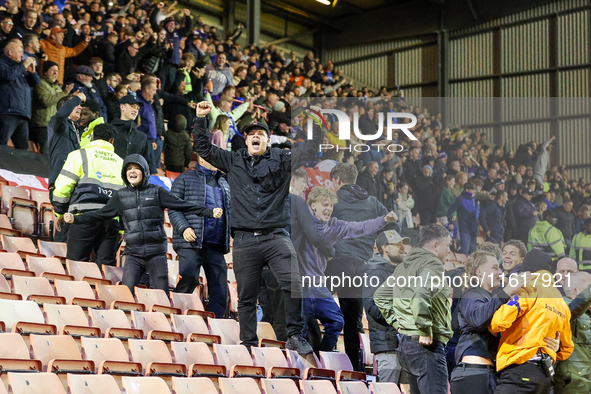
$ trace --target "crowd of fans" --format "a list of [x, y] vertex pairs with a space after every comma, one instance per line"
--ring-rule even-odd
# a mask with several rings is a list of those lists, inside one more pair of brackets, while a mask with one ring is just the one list
[[[240, 152], [260, 152], [266, 136], [273, 148], [305, 148], [307, 137], [305, 110], [311, 105], [344, 110], [352, 121], [357, 113], [360, 132], [373, 135], [380, 126], [379, 112], [405, 112], [415, 114], [418, 123], [410, 130], [416, 139], [395, 131], [389, 141], [376, 140], [376, 144], [402, 146], [404, 150], [372, 147], [360, 153], [350, 147], [363, 142], [353, 135], [350, 141], [340, 140], [338, 118], [327, 114], [323, 145], [336, 148], [297, 157], [308, 167], [330, 163], [332, 188], [314, 188], [306, 198], [307, 172], [291, 167], [292, 233], [302, 276], [374, 273], [383, 283], [389, 275], [422, 275], [416, 264], [432, 265], [434, 272], [483, 277], [503, 271], [506, 275], [544, 271], [561, 274], [562, 295], [572, 301], [570, 309], [556, 300], [549, 308], [569, 321], [543, 326], [534, 344], [520, 347], [511, 342], [527, 335], [510, 326], [530, 309], [542, 316], [536, 306], [515, 300], [516, 293], [526, 300], [536, 299], [535, 291], [523, 292], [527, 285], [501, 288], [496, 281], [475, 295], [484, 305], [470, 303], [454, 288], [452, 308], [447, 303], [447, 287], [426, 295], [437, 299], [444, 292], [446, 302], [404, 303], [410, 293], [386, 294], [389, 290], [338, 288], [305, 289], [303, 308], [285, 300], [290, 276], [278, 277], [270, 259], [253, 280], [262, 282], [257, 296], [238, 279], [242, 311], [248, 311], [241, 316], [241, 338], [245, 344], [257, 343], [250, 315], [258, 300], [264, 320], [273, 322], [278, 337], [305, 354], [307, 347], [295, 338], [304, 318], [307, 322], [307, 339], [315, 350], [333, 351], [340, 331], [344, 331], [345, 349], [355, 368], [360, 370], [358, 336], [365, 307], [380, 378], [410, 385], [411, 393], [447, 392], [448, 372], [452, 373], [452, 392], [462, 392], [474, 382], [466, 376], [481, 376], [473, 365], [482, 365], [495, 384], [478, 387], [479, 392], [493, 392], [497, 381], [491, 368], [501, 370], [500, 392], [515, 383], [510, 367], [531, 362], [537, 369], [547, 357], [560, 360], [555, 386], [563, 392], [590, 392], [589, 372], [574, 377], [568, 372], [578, 365], [590, 366], [588, 320], [590, 274], [576, 271], [591, 271], [591, 183], [570, 177], [566, 169], [549, 163], [554, 139], [520, 145], [516, 150], [494, 145], [483, 132], [446, 128], [441, 115], [406, 102], [401, 91], [355, 89], [329, 60], [321, 63], [311, 51], [302, 59], [277, 47], [241, 46], [242, 25], [222, 35], [186, 10], [160, 2], [107, 3], [95, 0], [57, 2], [7, 0], [0, 15], [0, 143], [49, 155], [49, 183], [56, 214], [84, 230], [61, 234], [69, 244], [68, 259], [88, 260], [93, 247], [101, 264], [114, 264], [118, 227], [109, 220], [98, 227], [88, 227], [93, 219], [114, 217], [125, 206], [134, 207], [133, 193], [121, 193], [121, 207], [111, 202], [109, 214], [71, 215], [76, 188], [86, 178], [76, 172], [85, 160], [70, 154], [86, 147], [112, 168], [89, 183], [104, 182], [103, 174], [117, 177], [123, 165], [122, 179], [106, 189], [108, 195], [122, 187], [145, 188], [150, 174], [158, 174], [160, 169], [181, 173], [171, 193], [192, 203], [182, 204], [164, 192], [147, 189], [143, 193], [163, 196], [154, 211], [152, 227], [160, 223], [165, 206], [193, 210], [188, 213], [171, 211], [175, 249], [180, 253], [182, 281], [176, 290], [192, 292], [199, 283], [199, 266], [206, 268], [211, 310], [219, 317], [224, 316], [227, 294], [224, 254], [230, 250], [230, 236], [239, 232], [265, 236], [273, 233], [254, 224], [236, 225], [236, 215], [244, 215], [245, 204], [230, 207], [230, 193], [241, 193], [241, 201], [284, 184], [276, 175], [286, 168], [264, 167], [271, 183], [240, 188], [240, 181], [220, 174], [232, 169]], [[169, 291], [161, 269], [164, 249], [159, 245], [161, 230], [154, 230], [152, 241], [158, 256], [146, 248], [145, 231], [135, 224], [125, 229], [139, 237], [132, 246], [142, 250], [127, 286], [138, 284], [144, 271], [152, 272], [151, 284]], [[402, 258], [407, 238], [400, 237], [419, 226], [419, 245]], [[536, 372], [518, 372], [531, 375], [531, 390], [546, 390], [554, 385]], [[489, 324], [491, 332], [501, 333], [501, 348], [486, 331]], [[459, 263], [446, 260], [448, 248], [457, 253]], [[79, 205], [77, 214], [102, 207]], [[324, 339], [318, 336], [317, 318], [324, 326]], [[564, 335], [555, 343], [556, 335], [543, 334], [552, 329]], [[452, 309], [460, 322], [452, 331]], [[477, 308], [480, 325], [468, 311]], [[574, 340], [575, 361], [568, 363]], [[125, 224], [139, 220], [134, 216], [124, 218]], [[564, 274], [574, 274], [572, 283], [565, 281]], [[417, 357], [418, 344], [428, 350]], [[514, 358], [507, 346], [517, 347]], [[205, 135], [216, 149], [205, 145]], [[90, 247], [69, 247], [86, 242]], [[118, 159], [107, 159], [112, 150]], [[99, 246], [109, 238], [109, 247]], [[338, 294], [338, 306], [331, 296]]]

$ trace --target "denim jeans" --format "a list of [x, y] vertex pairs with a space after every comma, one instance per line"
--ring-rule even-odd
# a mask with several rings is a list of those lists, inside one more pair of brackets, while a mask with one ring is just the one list
[[234, 270], [237, 278], [238, 304], [241, 343], [246, 346], [258, 346], [257, 333], [256, 335], [257, 321], [256, 313], [257, 299], [263, 266], [268, 265], [277, 279], [283, 294], [287, 333], [288, 337], [303, 334], [304, 322], [302, 315], [302, 301], [301, 278], [298, 268], [295, 250], [286, 232], [280, 228], [272, 233], [256, 236], [250, 232], [236, 232], [233, 245], [233, 254]]
[[147, 272], [149, 279], [150, 288], [155, 289], [161, 289], [165, 291], [168, 296], [169, 293], [168, 278], [167, 259], [165, 254], [158, 254], [152, 256], [142, 257], [127, 255], [125, 260], [122, 284], [128, 287], [134, 295], [134, 287], [140, 283], [143, 275]]
[[474, 252], [476, 248], [477, 242], [477, 234], [471, 234], [468, 232], [464, 232], [460, 231], [461, 247], [461, 252], [467, 256]]
[[448, 377], [446, 361], [445, 347], [442, 342], [434, 341], [432, 345], [428, 346], [421, 345], [416, 338], [403, 335], [400, 340], [397, 352], [402, 367], [408, 376], [411, 390], [411, 394], [448, 394]]
[[223, 253], [203, 245], [202, 249], [184, 248], [177, 250], [179, 258], [179, 273], [182, 277], [177, 286], [174, 292], [183, 293], [192, 293], [199, 283], [199, 278], [200, 268], [203, 267], [206, 276], [208, 289], [209, 299], [208, 310], [214, 313], [217, 318], [222, 318], [226, 312], [228, 295], [227, 272], [227, 265], [225, 261]]
[[312, 317], [318, 318], [324, 327], [324, 334], [319, 351], [332, 351], [335, 347], [344, 324], [344, 319], [343, 314], [329, 291], [325, 288], [315, 289], [313, 294], [304, 289], [303, 312], [305, 321]]

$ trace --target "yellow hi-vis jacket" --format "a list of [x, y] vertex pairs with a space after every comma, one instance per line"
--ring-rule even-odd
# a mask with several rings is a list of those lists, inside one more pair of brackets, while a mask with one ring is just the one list
[[114, 153], [114, 146], [107, 141], [96, 140], [87, 144], [85, 148], [74, 151], [69, 154], [59, 175], [56, 180], [53, 195], [53, 204], [56, 215], [62, 215], [67, 212], [78, 213], [100, 209], [106, 204], [116, 191], [124, 187], [122, 176], [123, 159]]
[[581, 233], [576, 234], [572, 241], [572, 245], [569, 256], [575, 260], [579, 263], [579, 270], [589, 272], [591, 269], [591, 234], [586, 234], [583, 232], [579, 232]]
[[[505, 304], [496, 311], [492, 319], [489, 329], [493, 334], [502, 333], [496, 362], [497, 372], [513, 364], [522, 364], [531, 359], [540, 351], [549, 355], [554, 361], [558, 360], [563, 361], [571, 355], [574, 349], [570, 324], [571, 316], [570, 309], [555, 286], [554, 278], [548, 271], [543, 270], [533, 273], [532, 279], [526, 283], [526, 287], [521, 289]], [[543, 339], [547, 337], [556, 338], [560, 332], [560, 348], [557, 354], [549, 348]], [[518, 276], [519, 280], [523, 280], [522, 276]]]
[[563, 234], [559, 229], [553, 226], [547, 221], [538, 221], [530, 231], [528, 237], [528, 252], [535, 248], [540, 250], [550, 255], [554, 261], [561, 258], [565, 257], [565, 243]]

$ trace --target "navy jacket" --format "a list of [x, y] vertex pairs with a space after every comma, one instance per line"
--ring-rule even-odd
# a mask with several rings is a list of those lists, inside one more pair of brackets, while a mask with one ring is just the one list
[[40, 76], [36, 73], [29, 73], [21, 63], [13, 60], [3, 54], [0, 58], [0, 115], [8, 115], [21, 116], [31, 120], [32, 106], [31, 108], [32, 98], [32, 87], [36, 86], [40, 81]]
[[505, 229], [505, 224], [506, 209], [504, 206], [500, 206], [497, 201], [492, 201], [482, 210], [480, 217], [480, 222], [485, 232], [489, 231], [491, 232], [490, 239], [493, 242], [498, 243], [502, 242]]
[[[208, 175], [215, 177], [221, 190], [223, 206], [211, 206], [206, 202], [210, 200], [206, 191], [207, 176], [199, 165], [193, 171], [187, 171], [178, 176], [172, 184], [171, 193], [182, 199], [210, 208], [214, 208], [218, 207], [223, 209], [224, 213], [222, 217], [218, 219], [207, 219], [194, 213], [185, 212], [185, 213], [173, 210], [169, 210], [169, 216], [173, 229], [173, 246], [175, 250], [186, 248], [202, 248], [207, 241], [205, 237], [206, 231], [206, 222], [216, 221], [218, 230], [223, 231], [221, 236], [223, 240], [223, 253], [228, 253], [230, 249], [230, 227], [228, 218], [231, 214], [230, 189], [226, 180], [219, 171], [214, 174], [207, 170]], [[193, 228], [196, 235], [196, 241], [189, 243], [185, 241], [182, 235], [185, 230], [190, 227]]]
[[534, 204], [528, 201], [523, 197], [519, 196], [513, 207], [513, 211], [516, 222], [516, 230], [517, 234], [521, 234], [528, 233], [538, 220], [538, 217], [533, 215], [533, 213], [536, 209]]
[[99, 90], [94, 83], [92, 87], [88, 88], [77, 80], [72, 79], [65, 82], [65, 84], [73, 83], [74, 87], [72, 93], [78, 91], [84, 93], [87, 99], [95, 101], [99, 106], [99, 116], [106, 120], [107, 118], [107, 108], [102, 98]]
[[493, 294], [479, 287], [475, 287], [469, 289], [464, 292], [456, 310], [458, 327], [453, 327], [454, 331], [459, 331], [461, 334], [455, 351], [456, 363], [459, 363], [464, 356], [477, 356], [487, 358], [494, 361], [498, 347], [499, 339], [488, 331], [488, 327], [496, 310], [506, 302], [510, 297], [500, 288], [493, 291]]
[[480, 204], [476, 201], [474, 196], [470, 196], [464, 191], [456, 200], [448, 210], [447, 217], [448, 215], [448, 223], [453, 223], [452, 218], [454, 212], [457, 212], [459, 232], [468, 232], [472, 234], [477, 234], [478, 230], [478, 219], [480, 215]]

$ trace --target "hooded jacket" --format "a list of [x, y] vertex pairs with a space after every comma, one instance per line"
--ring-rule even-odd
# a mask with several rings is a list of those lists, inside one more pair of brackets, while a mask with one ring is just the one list
[[[500, 371], [513, 364], [523, 364], [542, 350], [554, 360], [565, 360], [572, 354], [574, 347], [571, 330], [571, 312], [555, 286], [553, 276], [548, 271], [542, 270], [535, 273], [540, 275], [535, 275], [527, 282], [525, 287], [517, 291], [510, 301], [500, 307], [494, 315], [489, 328], [493, 334], [501, 333], [500, 344], [497, 355], [497, 371]], [[560, 348], [557, 354], [550, 349], [544, 340], [545, 337], [555, 338], [558, 332], [561, 332], [560, 343]]]
[[[334, 206], [332, 216], [338, 219], [349, 221], [359, 222], [387, 215], [389, 211], [375, 197], [371, 196], [361, 186], [354, 184], [342, 186], [337, 192], [338, 201]], [[373, 249], [375, 241], [375, 233], [370, 235], [360, 236], [353, 239], [340, 241], [336, 244], [335, 249], [337, 251], [336, 260], [339, 254], [359, 259], [364, 262], [370, 259], [373, 255]]]
[[[387, 320], [392, 324], [395, 320], [395, 326], [400, 334], [411, 336], [427, 336], [432, 335], [434, 341], [439, 341], [445, 345], [451, 338], [453, 334], [451, 326], [451, 312], [448, 297], [448, 289], [443, 279], [444, 275], [443, 263], [431, 252], [423, 248], [418, 247], [411, 250], [402, 264], [397, 265], [392, 277], [396, 278], [395, 286], [391, 287], [385, 283], [374, 293], [374, 299]], [[380, 304], [379, 300], [392, 299], [392, 306]]]
[[[370, 286], [363, 287], [363, 301], [369, 327], [370, 347], [373, 354], [384, 352], [395, 351], [398, 345], [397, 331], [393, 326], [389, 325], [382, 315], [373, 298], [376, 289], [394, 272], [395, 266], [380, 255], [376, 255], [367, 262], [363, 267], [363, 274], [369, 278]], [[378, 287], [371, 286], [371, 278], [378, 278]]]
[[[132, 154], [125, 159], [122, 169], [122, 177], [126, 187], [118, 190], [105, 206], [97, 211], [75, 216], [75, 223], [87, 224], [99, 220], [106, 220], [120, 215], [125, 230], [124, 237], [126, 244], [124, 254], [140, 257], [146, 257], [167, 253], [167, 238], [163, 228], [164, 216], [164, 209], [192, 212], [209, 217], [213, 217], [213, 209], [204, 207], [178, 198], [163, 188], [149, 183], [150, 174], [146, 160], [140, 154]], [[138, 165], [142, 170], [143, 180], [137, 187], [132, 186], [127, 179], [126, 168], [132, 163]]]
[[149, 165], [149, 174], [154, 174], [157, 172], [153, 157], [152, 148], [145, 134], [137, 130], [137, 126], [135, 122], [130, 120], [125, 121], [117, 118], [110, 123], [116, 127], [118, 132], [114, 139], [113, 144], [115, 148], [115, 153], [121, 157], [125, 158], [132, 154], [138, 154], [142, 155]]
[[[182, 199], [210, 208], [219, 207], [224, 209], [224, 217], [217, 219], [207, 219], [194, 213], [184, 213], [173, 210], [169, 210], [169, 216], [173, 229], [173, 246], [175, 250], [186, 248], [196, 248], [200, 249], [211, 239], [207, 239], [208, 234], [215, 234], [215, 238], [223, 241], [222, 249], [224, 254], [230, 252], [230, 229], [228, 217], [231, 215], [230, 190], [226, 180], [219, 171], [213, 172], [198, 166], [194, 170], [185, 172], [178, 176], [172, 184], [171, 193]], [[196, 234], [196, 240], [191, 243], [184, 240], [183, 233], [190, 226]], [[218, 186], [210, 186], [215, 182]], [[215, 205], [216, 200], [221, 203]]]

